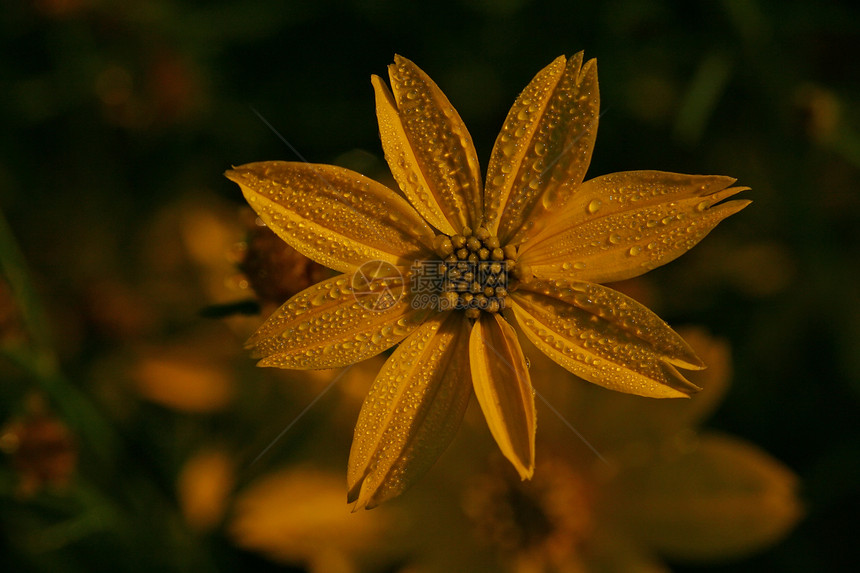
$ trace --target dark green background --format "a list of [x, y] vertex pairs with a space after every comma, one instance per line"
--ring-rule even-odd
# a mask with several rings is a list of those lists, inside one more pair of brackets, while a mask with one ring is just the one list
[[[753, 205], [721, 226], [697, 251], [650, 275], [659, 293], [658, 311], [671, 323], [703, 325], [732, 344], [735, 370], [732, 391], [710, 424], [760, 445], [800, 474], [807, 517], [780, 545], [741, 562], [707, 567], [676, 566], [679, 571], [834, 571], [858, 561], [856, 529], [860, 475], [860, 293], [858, 287], [860, 244], [860, 106], [860, 12], [848, 2], [764, 1], [689, 2], [620, 0], [610, 2], [466, 1], [443, 4], [384, 1], [116, 2], [33, 1], [5, 3], [0, 20], [0, 204], [38, 281], [38, 293], [62, 317], [81, 320], [80, 303], [87, 286], [104, 274], [132, 284], [141, 279], [133, 250], [141, 228], [158, 207], [190, 189], [210, 189], [240, 205], [239, 192], [220, 174], [232, 164], [297, 157], [251, 111], [262, 114], [308, 161], [326, 163], [357, 149], [374, 155], [358, 166], [373, 172], [382, 168], [369, 74], [384, 74], [395, 52], [414, 60], [441, 86], [468, 125], [484, 165], [509, 105], [529, 79], [556, 56], [581, 51], [598, 59], [603, 114], [589, 176], [632, 169], [725, 174], [752, 188]], [[60, 346], [64, 372], [86, 391], [90, 362], [113, 342], [80, 328], [81, 338]], [[28, 526], [27, 507], [7, 499], [0, 506], [0, 554], [18, 568], [48, 566], [10, 541], [16, 528]], [[96, 540], [65, 553], [70, 571], [103, 568]], [[128, 570], [159, 560], [142, 533], [140, 543], [126, 540]], [[0, 388], [2, 419], [14, 412], [26, 382], [16, 379]], [[211, 551], [229, 553], [224, 569], [263, 563], [217, 545]], [[134, 435], [135, 459], [145, 466], [148, 436]], [[107, 103], [113, 88], [125, 94], [125, 103]]]

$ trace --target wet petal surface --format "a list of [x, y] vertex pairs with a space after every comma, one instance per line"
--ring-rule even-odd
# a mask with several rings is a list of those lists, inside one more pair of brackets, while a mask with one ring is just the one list
[[505, 457], [514, 465], [522, 479], [531, 479], [534, 469], [536, 417], [534, 395], [525, 359], [514, 329], [498, 314], [482, 313], [480, 319], [475, 323], [470, 336], [469, 349], [472, 377], [475, 393], [491, 432]]
[[468, 365], [468, 323], [460, 314], [449, 313], [429, 320], [407, 338], [386, 362], [376, 379], [362, 407], [356, 427], [348, 469], [349, 502], [357, 502], [357, 507], [371, 508], [402, 493], [428, 470], [452, 440], [464, 415], [472, 390]]
[[550, 217], [544, 229], [520, 248], [520, 263], [530, 266], [535, 276], [543, 279], [566, 278], [601, 283], [632, 278], [673, 260], [694, 246], [722, 220], [747, 206], [749, 201], [738, 200], [719, 203], [746, 188], [729, 187], [735, 180], [727, 177], [686, 175], [654, 171], [636, 171], [611, 174], [586, 181], [557, 213]]
[[482, 197], [480, 168], [472, 140], [461, 118], [443, 93], [429, 77], [412, 62], [396, 55], [395, 63], [388, 67], [393, 92], [390, 92], [379, 77], [373, 76], [372, 81], [376, 93], [377, 115], [385, 157], [399, 186], [415, 207], [431, 224], [444, 233], [450, 235], [461, 231], [464, 226], [477, 227], [482, 215]]
[[408, 266], [414, 259], [428, 257], [434, 234], [428, 225], [407, 202], [390, 189], [353, 171], [330, 165], [272, 161], [247, 164], [226, 172], [226, 176], [240, 186], [250, 205], [273, 231], [291, 246], [309, 258], [341, 272], [352, 271], [367, 261], [380, 260], [391, 264]]
[[565, 284], [535, 283], [512, 293], [513, 312], [520, 327], [535, 346], [560, 365], [581, 378], [613, 390], [656, 398], [683, 397], [699, 389], [678, 373], [674, 366], [698, 369], [704, 366], [683, 339], [653, 313], [632, 299], [604, 286], [576, 281]]
[[427, 316], [428, 310], [412, 308], [410, 296], [404, 290], [409, 279], [406, 270], [382, 266], [375, 277], [357, 274], [340, 275], [319, 283], [297, 294], [272, 314], [247, 342], [255, 357], [262, 358], [258, 365], [297, 369], [334, 368], [352, 364], [375, 355], [399, 342], [420, 325]]
[[584, 177], [589, 164], [596, 136], [599, 108], [596, 62], [592, 59], [583, 66], [583, 53], [579, 52], [568, 60], [563, 57], [558, 58], [534, 78], [516, 100], [507, 117], [493, 149], [488, 168], [486, 187], [485, 224], [493, 234], [497, 234], [503, 243], [522, 243], [537, 230], [533, 225], [548, 213], [558, 208]]

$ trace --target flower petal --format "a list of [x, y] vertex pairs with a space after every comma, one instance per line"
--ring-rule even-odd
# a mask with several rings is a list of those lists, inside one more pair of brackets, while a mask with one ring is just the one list
[[537, 282], [512, 293], [514, 316], [527, 337], [543, 352], [560, 365], [581, 378], [613, 390], [656, 398], [684, 397], [700, 389], [679, 374], [673, 365], [691, 369], [703, 368], [702, 364], [690, 347], [664, 322], [642, 305], [618, 292], [603, 286], [579, 281], [571, 281], [561, 286]]
[[460, 313], [450, 313], [429, 319], [399, 346], [385, 364], [376, 379], [361, 409], [350, 454], [348, 474], [348, 501], [369, 509], [402, 493], [429, 469], [451, 441], [464, 415], [471, 393], [466, 342], [469, 333], [467, 323]]
[[520, 244], [532, 234], [535, 220], [558, 208], [583, 179], [590, 161], [597, 130], [599, 107], [596, 61], [592, 59], [582, 66], [584, 53], [580, 52], [566, 61], [563, 56], [558, 58], [536, 76], [516, 100], [495, 143], [488, 168], [485, 196], [485, 224], [490, 231], [498, 235], [502, 243]]
[[409, 204], [390, 189], [353, 171], [329, 165], [273, 161], [247, 164], [228, 171], [224, 174], [240, 186], [249, 203], [269, 227], [291, 246], [309, 258], [341, 272], [351, 272], [367, 261], [377, 260], [404, 266], [419, 258], [425, 258], [432, 247], [433, 232]]
[[[395, 530], [395, 517], [392, 513], [367, 516], [373, 519], [362, 519], [343, 510], [343, 479], [341, 474], [295, 463], [286, 467], [266, 473], [237, 492], [224, 532], [240, 547], [265, 554], [266, 558], [290, 565], [285, 570], [302, 570], [316, 572], [334, 572], [355, 571], [355, 564], [360, 563], [370, 569], [383, 568], [383, 564], [394, 560], [400, 555], [389, 547], [381, 547], [377, 540], [390, 538]], [[279, 569], [272, 564], [271, 569]]]
[[368, 276], [357, 272], [352, 275], [340, 275], [314, 285], [295, 295], [270, 316], [246, 343], [255, 357], [263, 358], [258, 365], [294, 369], [335, 368], [355, 363], [380, 353], [400, 341], [421, 324], [427, 316], [427, 310], [413, 308], [410, 295], [405, 290], [409, 279], [406, 270], [382, 265], [376, 275]]
[[588, 549], [582, 557], [584, 563], [578, 571], [640, 573], [672, 573], [666, 564], [647, 547], [614, 528], [604, 527], [597, 527], [588, 543]]
[[729, 187], [735, 180], [728, 177], [687, 175], [654, 171], [633, 171], [607, 175], [586, 181], [562, 208], [553, 215], [542, 230], [520, 248], [518, 262], [530, 266], [535, 276], [545, 279], [563, 277], [601, 283], [632, 278], [673, 260], [694, 246], [722, 220], [747, 206], [751, 202], [738, 200], [716, 204], [745, 189], [740, 187]]
[[378, 76], [372, 76], [372, 82], [375, 90], [379, 128], [386, 159], [398, 184], [408, 198], [425, 219], [442, 232], [450, 235], [460, 232], [465, 225], [475, 228], [480, 222], [482, 215], [482, 195], [479, 163], [471, 137], [459, 115], [439, 88], [422, 70], [409, 60], [395, 55], [395, 63], [388, 67], [393, 91], [393, 95]]
[[481, 313], [481, 317], [473, 326], [469, 341], [469, 349], [472, 377], [475, 393], [491, 432], [502, 452], [518, 471], [522, 479], [531, 479], [534, 469], [534, 461], [536, 418], [533, 391], [525, 359], [514, 329], [499, 314]]
[[686, 560], [708, 560], [741, 556], [775, 543], [796, 523], [802, 512], [797, 495], [797, 478], [791, 471], [754, 445], [732, 437], [711, 434], [702, 436], [691, 451], [659, 458], [651, 463], [631, 466], [620, 475], [608, 499], [613, 499], [618, 518], [640, 539], [667, 557]]
[[[725, 396], [728, 389], [731, 368], [730, 349], [725, 341], [713, 338], [700, 329], [688, 328], [678, 331], [707, 365], [706, 369], [688, 373], [689, 380], [703, 389], [692, 400], [643, 400], [637, 396], [606, 391], [593, 385], [576, 398], [581, 407], [581, 413], [577, 418], [581, 430], [587, 430], [591, 435], [600, 436], [601, 446], [611, 451], [643, 443], [652, 445], [681, 440], [697, 425], [713, 412]], [[540, 362], [532, 359], [532, 374]]]
[[183, 516], [194, 531], [207, 532], [215, 528], [221, 521], [232, 497], [235, 484], [235, 458], [230, 452], [223, 448], [208, 447], [193, 454], [184, 464], [177, 480], [176, 489], [177, 501]]

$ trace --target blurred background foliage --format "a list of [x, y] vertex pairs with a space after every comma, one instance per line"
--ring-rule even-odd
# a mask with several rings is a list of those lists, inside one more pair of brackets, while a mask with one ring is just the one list
[[[183, 570], [340, 570], [351, 546], [319, 563], [301, 559], [286, 546], [273, 562], [255, 553], [254, 526], [231, 521], [231, 494], [278, 468], [298, 468], [284, 479], [300, 481], [291, 491], [340, 489], [357, 408], [375, 370], [357, 367], [326, 392], [335, 373], [301, 374], [256, 370], [240, 346], [260, 317], [230, 311], [271, 310], [279, 300], [325, 273], [290, 253], [266, 251], [248, 268], [256, 228], [236, 188], [220, 175], [231, 165], [269, 159], [337, 163], [386, 181], [368, 75], [384, 73], [395, 52], [414, 60], [442, 87], [469, 127], [484, 165], [509, 105], [533, 75], [556, 56], [580, 51], [598, 59], [603, 115], [589, 176], [634, 169], [732, 175], [751, 188], [752, 207], [725, 222], [691, 253], [624, 288], [675, 325], [702, 325], [731, 346], [734, 375], [730, 391], [707, 425], [754, 442], [799, 475], [805, 517], [787, 538], [755, 555], [716, 564], [671, 563], [676, 571], [837, 570], [860, 560], [853, 527], [860, 504], [860, 347], [860, 67], [860, 11], [851, 2], [622, 0], [591, 2], [519, 0], [412, 3], [387, 0], [205, 2], [201, 1], [13, 0], [0, 13], [0, 205], [7, 221], [0, 220], [0, 334], [4, 358], [0, 364], [0, 558], [6, 571]], [[306, 519], [359, 547], [381, 547], [366, 570], [393, 571], [408, 565], [409, 550], [384, 551], [380, 523], [357, 523], [310, 508], [278, 526], [307, 547], [325, 541], [303, 538]], [[273, 281], [274, 269], [292, 269], [288, 283], [254, 299], [253, 280]], [[265, 447], [317, 397], [314, 406], [260, 459]], [[410, 508], [398, 501], [382, 521]], [[540, 392], [552, 386], [552, 379], [534, 382]], [[414, 496], [426, 502], [431, 483]], [[445, 495], [458, 496], [452, 478]]]

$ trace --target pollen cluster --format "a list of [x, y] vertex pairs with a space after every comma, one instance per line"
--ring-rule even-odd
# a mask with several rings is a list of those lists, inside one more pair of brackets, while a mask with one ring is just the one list
[[435, 251], [443, 258], [442, 303], [446, 308], [464, 310], [467, 318], [475, 319], [480, 316], [480, 311], [495, 313], [505, 309], [508, 287], [508, 275], [515, 267], [516, 249], [510, 245], [501, 248], [498, 237], [492, 235], [482, 225], [473, 231], [470, 227], [464, 227], [460, 233], [452, 236], [438, 235], [434, 241]]

